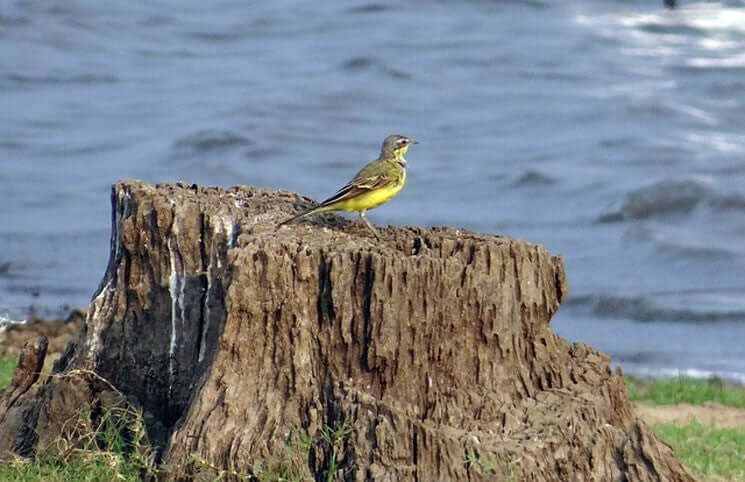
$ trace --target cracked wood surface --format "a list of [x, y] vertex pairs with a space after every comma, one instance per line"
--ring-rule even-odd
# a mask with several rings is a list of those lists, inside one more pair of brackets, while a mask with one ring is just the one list
[[[570, 345], [551, 331], [549, 322], [567, 291], [562, 261], [539, 246], [515, 240], [445, 228], [383, 228], [378, 242], [362, 224], [328, 214], [276, 230], [277, 223], [310, 202], [293, 194], [243, 187], [224, 189], [179, 185], [152, 186], [136, 181], [122, 181], [112, 188], [112, 239], [109, 266], [89, 309], [85, 330], [56, 367], [58, 371], [94, 370], [145, 411], [149, 434], [175, 478], [190, 478], [198, 468], [185, 462], [195, 456], [212, 466], [246, 471], [281, 455], [291, 437], [304, 432], [317, 441], [325, 428], [348, 424], [349, 434], [334, 451], [337, 480], [693, 480], [670, 451], [634, 415], [621, 375], [610, 371], [608, 358], [586, 345]], [[55, 377], [17, 399], [29, 409], [26, 426], [42, 440], [53, 438], [56, 422], [75, 411], [66, 400], [97, 397], [108, 388], [92, 381], [85, 387]], [[332, 449], [315, 443], [304, 463], [309, 478], [325, 478]]]

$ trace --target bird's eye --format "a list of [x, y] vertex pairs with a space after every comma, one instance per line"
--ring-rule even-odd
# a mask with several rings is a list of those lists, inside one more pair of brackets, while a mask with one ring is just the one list
[[402, 138], [397, 141], [398, 144], [406, 144], [408, 143], [408, 139], [406, 138]]

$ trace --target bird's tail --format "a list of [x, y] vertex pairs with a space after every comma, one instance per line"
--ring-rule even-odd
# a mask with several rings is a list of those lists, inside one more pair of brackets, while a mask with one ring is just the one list
[[276, 228], [278, 228], [284, 225], [289, 224], [298, 220], [306, 216], [322, 211], [323, 206], [315, 206], [299, 213], [288, 219], [279, 223]]

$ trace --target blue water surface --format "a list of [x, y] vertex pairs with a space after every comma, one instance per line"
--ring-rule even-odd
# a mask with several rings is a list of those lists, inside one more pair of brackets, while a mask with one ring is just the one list
[[110, 226], [109, 185], [122, 178], [228, 186], [241, 184], [290, 189], [318, 198], [330, 195], [378, 151], [383, 136], [401, 132], [422, 142], [409, 151], [409, 183], [396, 200], [368, 214], [375, 224], [454, 226], [526, 239], [564, 256], [571, 295], [552, 322], [561, 336], [594, 344], [633, 374], [712, 374], [745, 382], [745, 29], [745, 8], [741, 2], [684, 3], [672, 11], [653, 1], [494, 1], [210, 2], [209, 3], [62, 1], [1, 3], [0, 12], [0, 316], [19, 319], [32, 307], [43, 313], [87, 304], [106, 267]]

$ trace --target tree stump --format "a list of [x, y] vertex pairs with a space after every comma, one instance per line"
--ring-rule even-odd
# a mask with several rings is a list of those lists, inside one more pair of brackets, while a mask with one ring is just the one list
[[[55, 367], [55, 374], [15, 397], [11, 408], [0, 415], [0, 448], [27, 456], [50, 445], [77, 408], [114, 389], [144, 411], [149, 437], [169, 471], [166, 478], [187, 479], [203, 474], [255, 474], [291, 456], [293, 468], [312, 480], [363, 480], [603, 480], [693, 481], [666, 444], [661, 443], [633, 412], [620, 371], [611, 373], [608, 357], [583, 344], [570, 345], [550, 331], [549, 322], [567, 291], [562, 261], [539, 246], [510, 239], [447, 228], [384, 228], [379, 242], [360, 224], [330, 214], [278, 229], [276, 224], [311, 201], [288, 192], [241, 187], [226, 189], [122, 181], [113, 186], [111, 254], [107, 270], [89, 308], [84, 329]], [[70, 373], [96, 375], [71, 378]]]

